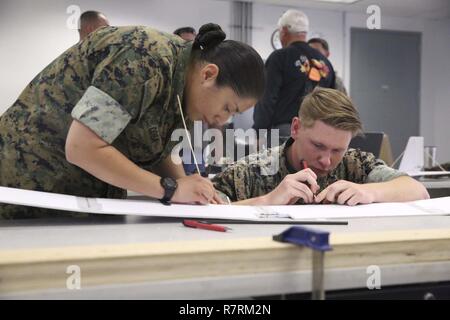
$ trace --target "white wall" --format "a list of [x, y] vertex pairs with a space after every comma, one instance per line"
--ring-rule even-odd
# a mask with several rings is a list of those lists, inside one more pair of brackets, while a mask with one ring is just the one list
[[[37, 1], [25, 0], [0, 0], [0, 114], [9, 107], [32, 78], [59, 54], [78, 41], [78, 34], [76, 30], [69, 30], [66, 26], [66, 21], [69, 16], [66, 12], [67, 7], [72, 4], [80, 5], [82, 11], [93, 9], [105, 12], [113, 25], [130, 25], [137, 24], [148, 25], [171, 32], [178, 26], [191, 25], [197, 28], [204, 23], [213, 21], [220, 24], [229, 35], [230, 20], [230, 2], [211, 0], [130, 0], [126, 2], [115, 0], [98, 0], [94, 1], [82, 0], [41, 0]], [[438, 161], [450, 161], [450, 131], [447, 127], [450, 117], [450, 64], [448, 60], [450, 49], [450, 20], [435, 21], [426, 19], [391, 17], [384, 15], [382, 10], [382, 29], [415, 31], [422, 32], [421, 95], [420, 133], [425, 137], [425, 144], [435, 144], [438, 148]], [[350, 27], [366, 27], [366, 16], [364, 12], [356, 13], [311, 9], [299, 7], [309, 15], [311, 26], [310, 37], [319, 36], [328, 39], [331, 50], [331, 61], [349, 88], [350, 60]], [[280, 16], [288, 7], [260, 4], [254, 4], [253, 25], [253, 45], [264, 59], [272, 52], [270, 37]], [[244, 116], [251, 120], [251, 113]]]
[[204, 23], [215, 22], [221, 25], [226, 33], [229, 34], [230, 8], [230, 2], [207, 0], [131, 0], [127, 1], [117, 0], [98, 0], [94, 1], [84, 0], [0, 0], [0, 115], [17, 99], [20, 93], [33, 78], [37, 74], [56, 57], [78, 41], [78, 31], [69, 29], [65, 24], [70, 15], [66, 11], [69, 6], [75, 4], [79, 6], [81, 11], [96, 10], [104, 12], [112, 25], [148, 25], [164, 31], [171, 32], [181, 26], [192, 26], [198, 29]]

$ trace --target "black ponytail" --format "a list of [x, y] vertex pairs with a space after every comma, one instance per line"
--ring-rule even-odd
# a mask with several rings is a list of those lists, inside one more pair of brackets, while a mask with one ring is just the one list
[[244, 43], [232, 40], [225, 40], [226, 35], [219, 25], [211, 23], [202, 26], [199, 31], [194, 41], [191, 59], [192, 63], [205, 62], [212, 63], [217, 65], [219, 69], [219, 73], [216, 82], [218, 87], [228, 86], [232, 88], [238, 96], [245, 98], [254, 98], [258, 100], [263, 94], [265, 83], [264, 64], [262, 59], [258, 53], [251, 47]]

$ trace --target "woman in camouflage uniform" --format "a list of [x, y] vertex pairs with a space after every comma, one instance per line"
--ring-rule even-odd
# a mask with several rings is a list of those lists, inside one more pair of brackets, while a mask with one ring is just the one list
[[[178, 141], [171, 141], [171, 134], [175, 129], [183, 128], [178, 96], [188, 123], [198, 119], [214, 125], [223, 124], [233, 113], [244, 111], [256, 103], [264, 88], [264, 64], [258, 53], [247, 44], [225, 39], [225, 34], [218, 25], [208, 24], [201, 28], [194, 42], [184, 42], [181, 38], [146, 27], [106, 27], [99, 29], [83, 41], [67, 50], [33, 79], [14, 104], [0, 117], [0, 186], [92, 197], [125, 198], [127, 189], [160, 199], [166, 194], [160, 177], [172, 177], [178, 184], [171, 201], [183, 203], [204, 203], [220, 201], [211, 182], [197, 175], [185, 177], [182, 166], [171, 161], [171, 150]], [[0, 218], [37, 217], [48, 216], [50, 212], [11, 205], [0, 205]]]

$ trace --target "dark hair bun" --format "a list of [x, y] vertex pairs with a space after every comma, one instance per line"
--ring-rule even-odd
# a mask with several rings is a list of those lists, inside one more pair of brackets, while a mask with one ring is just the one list
[[226, 35], [219, 25], [210, 23], [204, 25], [200, 28], [198, 33], [193, 44], [194, 48], [199, 48], [205, 50], [212, 48], [221, 43], [226, 37]]

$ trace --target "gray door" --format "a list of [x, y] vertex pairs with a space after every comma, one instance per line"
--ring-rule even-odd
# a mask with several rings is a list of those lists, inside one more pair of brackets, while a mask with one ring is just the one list
[[403, 151], [410, 136], [419, 135], [420, 101], [420, 63], [421, 33], [374, 30], [351, 28], [351, 89], [350, 94], [360, 112], [365, 131], [382, 131], [389, 135], [395, 159]]

